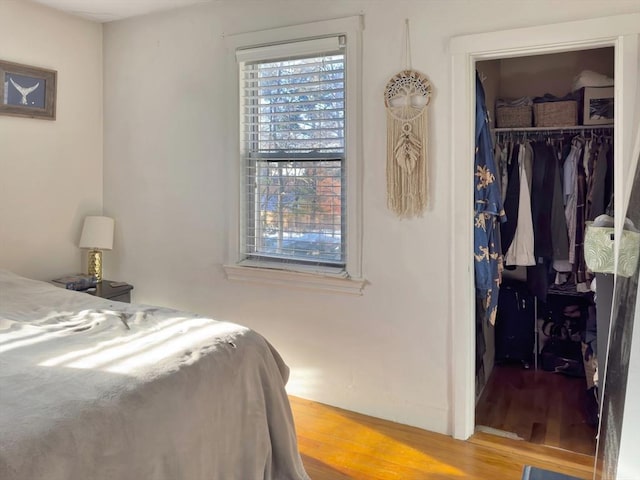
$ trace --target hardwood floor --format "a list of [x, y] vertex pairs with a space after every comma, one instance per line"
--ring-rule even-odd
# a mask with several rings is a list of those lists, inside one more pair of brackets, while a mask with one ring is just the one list
[[528, 464], [570, 475], [586, 480], [592, 478], [593, 457], [535, 445], [525, 442], [477, 434], [470, 441], [459, 441], [450, 437], [379, 419], [290, 396], [298, 437], [298, 444], [307, 472], [312, 480], [448, 480], [462, 479], [469, 480], [521, 480], [523, 466]]
[[594, 455], [596, 446], [596, 428], [587, 423], [587, 402], [586, 383], [584, 378], [570, 377], [541, 370], [527, 370], [518, 365], [496, 365], [476, 408], [476, 424], [516, 434], [527, 442], [559, 448], [588, 455]]

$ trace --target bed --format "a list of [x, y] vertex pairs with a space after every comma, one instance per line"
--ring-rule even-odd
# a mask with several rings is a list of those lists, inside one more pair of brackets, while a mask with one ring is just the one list
[[275, 349], [256, 332], [238, 325], [165, 308], [115, 302], [64, 289], [0, 269], [0, 479], [5, 480], [129, 480], [308, 480], [298, 451], [292, 415], [285, 388], [289, 370]]

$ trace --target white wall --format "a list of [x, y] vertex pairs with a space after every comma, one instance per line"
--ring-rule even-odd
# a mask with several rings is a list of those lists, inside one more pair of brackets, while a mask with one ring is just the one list
[[[639, 11], [640, 0], [600, 2], [538, 0], [513, 2], [495, 0], [327, 1], [228, 1], [107, 24], [104, 30], [105, 133], [104, 194], [105, 213], [114, 216], [118, 223], [115, 249], [106, 263], [107, 276], [133, 282], [135, 301], [174, 306], [245, 324], [261, 332], [276, 346], [292, 369], [291, 393], [376, 416], [441, 432], [451, 432], [451, 359], [456, 353], [449, 350], [451, 330], [450, 299], [458, 293], [450, 278], [451, 177], [462, 174], [450, 161], [450, 58], [447, 47], [450, 36]], [[230, 92], [226, 90], [222, 35], [353, 15], [365, 15], [363, 74], [364, 136], [364, 275], [370, 283], [361, 298], [232, 283], [225, 279], [222, 267], [226, 255], [227, 217], [225, 198], [230, 157], [225, 150], [225, 113]], [[430, 107], [430, 207], [422, 219], [398, 221], [385, 207], [385, 114], [381, 95], [388, 79], [403, 67], [404, 18], [410, 18], [413, 67], [428, 75], [435, 89]]]
[[614, 47], [606, 47], [586, 50], [582, 50], [552, 54], [510, 58], [500, 60], [500, 72], [501, 78], [499, 96], [509, 98], [516, 98], [522, 96], [541, 96], [547, 93], [561, 97], [573, 91], [574, 78], [584, 70], [591, 70], [611, 78], [614, 78]]
[[80, 270], [82, 254], [77, 247], [83, 216], [88, 213], [101, 213], [103, 192], [102, 183], [102, 26], [57, 12], [25, 1], [0, 0], [0, 59], [58, 71], [57, 104], [57, 117], [55, 121], [5, 116], [0, 115], [0, 266], [33, 278], [48, 279]]

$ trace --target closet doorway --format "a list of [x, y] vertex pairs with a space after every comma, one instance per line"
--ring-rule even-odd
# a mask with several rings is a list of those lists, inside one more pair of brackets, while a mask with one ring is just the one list
[[476, 67], [482, 86], [493, 141], [494, 175], [506, 212], [506, 221], [500, 224], [504, 265], [495, 325], [483, 319], [482, 304], [478, 308], [476, 352], [480, 353], [476, 365], [476, 432], [558, 448], [589, 456], [595, 453], [598, 422], [599, 398], [597, 385], [598, 343], [605, 352], [614, 275], [601, 275], [602, 294], [594, 297], [595, 275], [586, 268], [582, 243], [587, 223], [608, 212], [613, 216], [613, 115], [614, 47], [605, 47], [549, 54], [478, 61]]
[[[469, 176], [455, 174], [461, 171], [472, 172], [475, 146], [474, 112], [475, 100], [475, 72], [476, 62], [491, 60], [613, 47], [615, 54], [615, 110], [613, 139], [615, 174], [614, 182], [615, 198], [626, 199], [624, 179], [628, 176], [630, 156], [628, 152], [633, 137], [631, 133], [636, 79], [638, 64], [638, 34], [640, 30], [640, 14], [612, 17], [458, 37], [452, 39], [450, 46], [452, 57], [452, 161], [455, 166], [451, 172], [453, 194], [452, 223], [452, 285], [456, 285], [457, 294], [451, 294], [450, 309], [453, 320], [451, 356], [452, 372], [452, 429], [454, 437], [467, 440], [474, 432], [476, 399], [475, 376], [475, 298], [473, 262], [469, 252], [473, 251], [473, 186]], [[615, 217], [618, 225], [624, 216], [622, 201], [615, 204]]]

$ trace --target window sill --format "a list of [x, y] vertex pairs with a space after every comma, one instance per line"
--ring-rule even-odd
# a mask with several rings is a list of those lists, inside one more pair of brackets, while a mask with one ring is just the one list
[[362, 295], [366, 280], [350, 278], [345, 272], [332, 271], [328, 269], [320, 271], [302, 271], [284, 270], [280, 268], [270, 268], [263, 264], [259, 266], [250, 262], [233, 265], [223, 265], [228, 280], [237, 282], [263, 285], [278, 286], [352, 295]]

